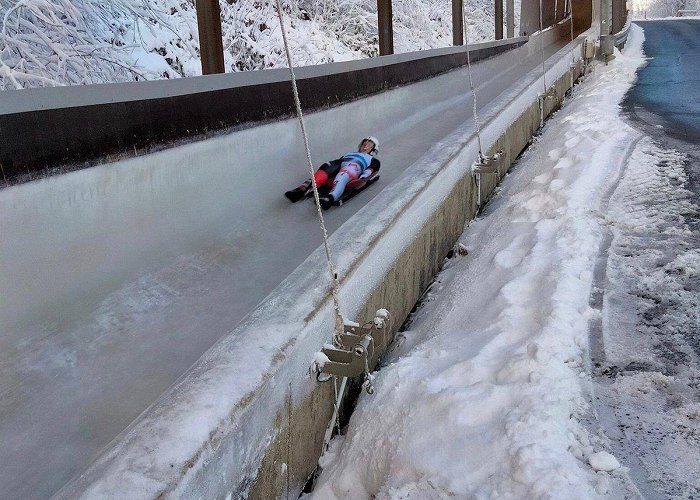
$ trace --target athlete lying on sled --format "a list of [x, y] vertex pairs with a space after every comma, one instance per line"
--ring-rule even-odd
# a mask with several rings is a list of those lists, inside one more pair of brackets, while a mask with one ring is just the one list
[[[325, 163], [315, 172], [314, 176], [320, 195], [319, 199], [321, 207], [326, 210], [332, 206], [341, 204], [343, 200], [349, 198], [348, 194], [354, 194], [365, 187], [367, 183], [376, 180], [380, 166], [380, 162], [377, 158], [379, 142], [375, 137], [369, 136], [362, 139], [358, 146], [358, 151], [348, 153], [337, 159]], [[285, 192], [285, 196], [293, 203], [305, 198], [313, 197], [310, 178], [295, 189]], [[345, 193], [347, 187], [351, 193]]]

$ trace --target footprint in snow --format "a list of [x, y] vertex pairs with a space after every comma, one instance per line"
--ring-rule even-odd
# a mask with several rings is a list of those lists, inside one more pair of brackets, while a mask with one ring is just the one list
[[554, 149], [549, 151], [548, 155], [551, 161], [552, 160], [557, 160], [562, 157], [561, 156], [561, 149], [557, 148]]
[[580, 143], [580, 137], [576, 136], [577, 137], [573, 137], [566, 140], [565, 145], [569, 149], [574, 147]]

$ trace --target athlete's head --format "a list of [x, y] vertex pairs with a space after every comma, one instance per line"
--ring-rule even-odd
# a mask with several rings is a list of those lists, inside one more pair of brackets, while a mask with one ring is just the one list
[[358, 146], [358, 152], [369, 154], [375, 157], [378, 153], [379, 142], [377, 138], [372, 136], [367, 136], [361, 140]]

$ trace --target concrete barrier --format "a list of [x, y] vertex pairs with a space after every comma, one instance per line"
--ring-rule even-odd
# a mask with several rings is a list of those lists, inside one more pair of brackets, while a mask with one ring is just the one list
[[[406, 319], [417, 301], [441, 266], [445, 257], [463, 231], [465, 223], [473, 218], [477, 211], [477, 185], [467, 168], [464, 173], [458, 178], [445, 198], [431, 212], [409, 245], [398, 255], [390, 268], [359, 310], [358, 319], [369, 319], [378, 308], [387, 308], [401, 321], [393, 323], [395, 329]], [[260, 468], [249, 490], [237, 489], [238, 493], [244, 492], [247, 497], [255, 499], [281, 498], [287, 493], [296, 496], [315, 470], [317, 458], [315, 454], [322, 443], [322, 435], [318, 429], [307, 428], [305, 433], [294, 428], [302, 422], [314, 422], [315, 413], [321, 408], [321, 414], [331, 416], [333, 393], [318, 397], [324, 391], [322, 387], [315, 391], [293, 411], [286, 426], [283, 413], [278, 414], [277, 421], [284, 423], [280, 433], [264, 457]], [[487, 199], [512, 163], [524, 149], [539, 128], [540, 112], [539, 103], [535, 101], [492, 143], [488, 154], [492, 155], [499, 151], [505, 154], [505, 162], [498, 176], [484, 176], [481, 186], [483, 200]], [[544, 115], [548, 116], [561, 106], [565, 93], [582, 74], [579, 66], [576, 71], [559, 77], [551, 86], [553, 98], [545, 101]], [[295, 457], [294, 471], [299, 475], [293, 478], [292, 489], [284, 482], [288, 477], [278, 472], [282, 464], [289, 466], [292, 459], [288, 451], [290, 445], [295, 449], [303, 448], [303, 453]], [[470, 144], [448, 161], [463, 166], [469, 165], [469, 158], [475, 158], [474, 145]], [[311, 434], [317, 438], [300, 447], [301, 436]], [[383, 339], [374, 339], [379, 351], [383, 351], [387, 344]]]
[[[293, 116], [294, 106], [287, 68], [169, 80], [5, 91], [0, 96], [0, 182], [13, 183], [30, 180], [38, 175], [87, 167], [106, 160], [111, 155], [126, 156], [170, 146], [177, 141], [200, 139], [213, 132]], [[463, 46], [442, 48], [325, 65], [301, 67], [295, 70], [303, 108], [308, 112], [339, 104], [388, 89], [434, 76], [466, 64], [467, 55]], [[484, 59], [522, 45], [526, 37], [470, 45], [471, 61]]]
[[[310, 256], [232, 333], [207, 352], [189, 374], [160, 399], [132, 428], [127, 430], [84, 474], [59, 491], [57, 498], [192, 498], [261, 498], [296, 497], [315, 470], [334, 402], [333, 385], [317, 383], [308, 371], [314, 354], [332, 337], [333, 320], [324, 253], [320, 249]], [[479, 150], [470, 131], [458, 130], [411, 167], [411, 171], [358, 212], [357, 217], [372, 221], [366, 226], [344, 225], [333, 234], [331, 243], [341, 284], [340, 299], [345, 317], [361, 322], [371, 318], [378, 307], [389, 308], [394, 318], [392, 334], [409, 313], [476, 210], [476, 185], [470, 168]], [[542, 75], [534, 70], [500, 102], [483, 110], [482, 140], [491, 152], [504, 151], [505, 163], [499, 178], [527, 145], [540, 124], [539, 94], [542, 89]], [[571, 55], [581, 52], [568, 46], [555, 55], [545, 77], [553, 97], [544, 101], [547, 116], [560, 105], [565, 93], [579, 75], [570, 72]], [[499, 179], [483, 177], [483, 196], [487, 198]], [[240, 368], [255, 363], [262, 375], [246, 377]], [[390, 339], [377, 337], [377, 354]], [[257, 339], [254, 350], [245, 348], [250, 339]], [[539, 50], [537, 42], [529, 49]]]

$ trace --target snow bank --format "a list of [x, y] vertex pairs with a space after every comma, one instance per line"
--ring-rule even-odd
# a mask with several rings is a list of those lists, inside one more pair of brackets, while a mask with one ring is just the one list
[[587, 498], [609, 491], [609, 471], [618, 470], [612, 457], [580, 421], [589, 411], [588, 334], [590, 321], [597, 313], [588, 306], [594, 266], [603, 230], [599, 208], [619, 176], [627, 147], [635, 133], [617, 117], [617, 107], [640, 65], [641, 30], [633, 26], [625, 56], [621, 54], [608, 67], [601, 67], [579, 87], [561, 114], [556, 115], [504, 181], [500, 193], [483, 214], [466, 229], [461, 241], [469, 253], [449, 262], [376, 379], [374, 396], [362, 396], [344, 438], [336, 441], [322, 463], [324, 470], [313, 496], [320, 499], [339, 498]]

